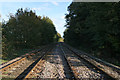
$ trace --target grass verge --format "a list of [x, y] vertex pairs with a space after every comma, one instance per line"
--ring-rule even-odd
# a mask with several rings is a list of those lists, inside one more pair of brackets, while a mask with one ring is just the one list
[[10, 54], [7, 56], [1, 59], [0, 60], [0, 64], [7, 62], [15, 58], [25, 54], [26, 53], [30, 52], [31, 51], [35, 49], [20, 49], [22, 50], [17, 50], [11, 54]]

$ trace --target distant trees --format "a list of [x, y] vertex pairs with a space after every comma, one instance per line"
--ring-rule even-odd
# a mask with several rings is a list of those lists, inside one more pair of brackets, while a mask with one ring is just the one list
[[91, 51], [99, 52], [100, 56], [104, 56], [118, 59], [119, 61], [120, 53], [119, 55], [120, 51], [120, 2], [102, 3], [80, 3], [72, 2], [68, 8], [69, 14], [66, 14], [66, 28], [67, 28], [64, 33], [65, 42], [75, 47], [86, 49], [86, 50]]
[[60, 33], [57, 33], [57, 42], [64, 42], [64, 40], [61, 36]]
[[[1, 25], [2, 25], [0, 21], [0, 57], [2, 57], [2, 30]], [[0, 15], [0, 20], [1, 18], [1, 13]]]
[[2, 25], [2, 43], [3, 53], [5, 56], [14, 51], [15, 50], [25, 48], [35, 48], [35, 47], [51, 43], [56, 41], [55, 35], [57, 35], [57, 32], [52, 21], [48, 17], [44, 17], [38, 16], [31, 10], [25, 9], [24, 11], [21, 7], [21, 9], [18, 9], [16, 14], [14, 15], [10, 15], [10, 18], [8, 22]]

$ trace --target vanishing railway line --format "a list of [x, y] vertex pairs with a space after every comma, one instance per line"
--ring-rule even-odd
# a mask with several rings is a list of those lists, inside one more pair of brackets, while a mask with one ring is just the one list
[[[29, 77], [30, 76], [32, 76], [32, 72], [35, 71], [36, 71], [36, 69], [40, 69], [38, 67], [44, 62], [40, 61], [45, 57], [48, 52], [49, 51], [53, 48], [48, 49], [50, 48], [46, 49], [45, 49], [44, 53], [40, 55], [38, 59], [36, 59], [36, 61], [31, 64], [27, 69], [16, 78], [16, 80], [19, 79], [25, 79]], [[40, 71], [41, 70], [39, 70], [39, 71]]]
[[65, 44], [64, 46], [67, 46], [65, 47], [80, 58], [87, 62], [86, 64], [89, 64], [93, 66], [98, 70], [102, 72], [104, 74], [108, 76], [108, 78], [114, 80], [115, 79], [120, 80], [120, 67], [114, 65], [101, 60], [90, 55], [81, 51], [75, 49]]
[[86, 60], [82, 58], [77, 54], [73, 52], [72, 52], [68, 49], [64, 47], [62, 50], [65, 56], [66, 56], [66, 60], [67, 60], [70, 66], [72, 71], [73, 71], [73, 73], [76, 79], [89, 79], [87, 78], [92, 79], [99, 79], [106, 80], [113, 79], [114, 80], [114, 78], [113, 78], [102, 71], [90, 63], [86, 61]]
[[32, 51], [28, 53], [26, 53], [26, 54], [16, 58], [8, 62], [6, 62], [2, 64], [1, 63], [0, 70], [1, 71], [3, 72], [7, 70], [5, 69], [11, 68], [11, 66], [13, 66], [21, 62], [22, 61], [27, 60], [25, 59], [31, 56], [36, 54], [35, 53], [39, 52], [43, 47], [41, 49]]
[[[112, 67], [105, 65], [101, 65], [104, 63], [99, 62], [96, 60], [94, 60], [85, 54], [83, 53], [81, 53], [74, 49], [69, 46], [62, 43], [57, 43], [59, 44], [55, 44], [49, 45], [36, 51], [35, 51], [28, 55], [23, 57], [19, 57], [5, 64], [0, 67], [0, 71], [2, 71], [2, 77], [5, 78], [14, 78], [16, 80], [20, 79], [23, 80], [34, 78], [35, 79], [39, 79], [37, 78], [43, 79], [47, 78], [64, 79], [75, 79], [73, 80], [80, 79], [92, 79], [109, 80], [120, 79], [120, 68], [113, 66], [118, 69], [117, 70], [112, 68]], [[11, 77], [11, 75], [16, 75], [13, 77], [13, 76]], [[105, 69], [105, 70], [102, 68], [103, 66]]]
[[24, 55], [21, 56], [23, 57], [19, 57], [8, 62], [8, 63], [1, 65], [1, 69], [0, 70], [2, 74], [2, 78], [13, 78], [14, 79], [18, 76], [23, 72], [24, 72], [24, 70], [37, 60], [41, 55], [45, 53], [46, 49], [49, 49], [47, 48], [51, 46], [45, 46], [43, 47], [42, 48], [31, 52]]

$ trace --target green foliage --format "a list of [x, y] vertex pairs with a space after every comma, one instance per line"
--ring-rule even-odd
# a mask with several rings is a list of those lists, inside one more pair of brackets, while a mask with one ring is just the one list
[[93, 51], [98, 52], [102, 55], [99, 56], [104, 56], [112, 58], [115, 58], [119, 60], [120, 54], [120, 26], [120, 2], [102, 3], [80, 3], [72, 2], [68, 8], [69, 14], [66, 14], [66, 25], [65, 25], [67, 29], [65, 30], [64, 34], [65, 42], [75, 47], [81, 47], [89, 51]]
[[59, 42], [62, 37], [61, 37], [60, 33], [56, 32], [58, 33], [53, 37], [55, 38], [55, 42]]
[[64, 42], [64, 40], [61, 36], [61, 38], [59, 38], [58, 42]]
[[52, 21], [47, 17], [44, 17], [38, 16], [31, 10], [25, 9], [24, 11], [21, 7], [21, 9], [18, 9], [16, 14], [14, 15], [10, 15], [10, 18], [8, 22], [3, 24], [2, 27], [2, 33], [3, 37], [2, 35], [3, 41], [2, 40], [3, 48], [2, 46], [3, 50], [3, 55], [5, 56], [9, 55], [15, 51], [16, 50], [27, 48], [34, 48], [38, 46], [40, 46], [51, 43], [55, 42], [55, 38], [54, 37], [57, 33]]

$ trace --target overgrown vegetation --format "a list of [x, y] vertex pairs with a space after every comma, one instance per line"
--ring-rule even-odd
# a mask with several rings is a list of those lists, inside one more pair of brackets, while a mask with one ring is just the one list
[[58, 32], [57, 35], [58, 37], [57, 42], [64, 42], [64, 40]]
[[99, 3], [86, 3], [72, 2], [68, 8], [69, 13], [67, 14], [66, 15], [66, 28], [67, 28], [64, 33], [65, 42], [73, 46], [82, 50], [84, 50], [88, 52], [89, 53], [91, 53], [96, 56], [103, 59], [113, 63], [117, 65], [120, 65], [120, 58], [119, 60], [120, 54], [120, 2], [115, 2], [107, 3], [109, 2]]
[[24, 51], [24, 49], [29, 49], [40, 48], [38, 47], [44, 45], [49, 44], [55, 42], [59, 39], [59, 35], [58, 37], [57, 32], [52, 21], [52, 20], [47, 17], [45, 17], [37, 16], [36, 13], [31, 10], [27, 9], [23, 10], [22, 8], [20, 9], [18, 9], [15, 15], [10, 15], [9, 21], [3, 24], [2, 25], [2, 50], [3, 58], [10, 58], [11, 55], [13, 57], [15, 53], [19, 54], [20, 53], [16, 53], [21, 50]]

